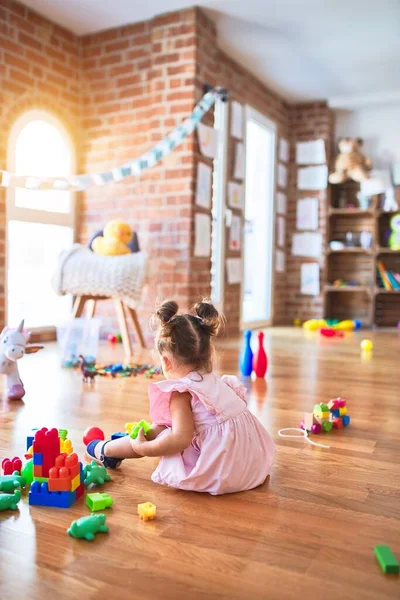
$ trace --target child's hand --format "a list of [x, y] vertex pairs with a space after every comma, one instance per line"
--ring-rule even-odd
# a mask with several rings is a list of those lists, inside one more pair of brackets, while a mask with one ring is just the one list
[[131, 439], [131, 444], [134, 451], [138, 454], [142, 456], [145, 456], [145, 446], [149, 443], [146, 438], [145, 435], [143, 428], [140, 428], [140, 429], [136, 438], [137, 439]]

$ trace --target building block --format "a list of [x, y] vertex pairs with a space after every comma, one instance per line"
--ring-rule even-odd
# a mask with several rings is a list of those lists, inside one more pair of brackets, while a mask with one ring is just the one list
[[29, 504], [33, 506], [43, 506], [61, 508], [69, 508], [76, 500], [76, 492], [62, 492], [64, 491], [52, 492], [49, 491], [47, 482], [41, 483], [34, 481], [31, 486], [28, 498], [29, 498]]
[[339, 415], [342, 416], [346, 415], [347, 413], [347, 407], [345, 406], [346, 407], [339, 408]]
[[350, 416], [346, 414], [342, 418], [343, 426], [348, 426], [350, 423]]
[[336, 416], [336, 418], [340, 416], [340, 409], [331, 409], [331, 413], [335, 418]]
[[111, 435], [111, 440], [118, 439], [119, 439], [128, 435], [128, 433], [124, 432], [116, 432]]
[[339, 408], [345, 407], [346, 405], [346, 400], [342, 398], [338, 398], [337, 400], [337, 404]]
[[339, 417], [338, 417], [333, 420], [333, 426], [335, 429], [339, 429], [343, 427], [343, 422], [341, 418]]
[[33, 456], [33, 464], [39, 466], [43, 466], [43, 455], [39, 453], [35, 453]]
[[330, 421], [326, 421], [322, 423], [322, 427], [323, 431], [328, 432], [330, 432], [332, 429], [332, 423]]
[[33, 470], [34, 478], [39, 477], [43, 477], [43, 467], [40, 465], [35, 465], [34, 463]]
[[60, 467], [54, 466], [49, 470], [48, 488], [50, 492], [61, 491], [66, 491], [64, 492], [72, 491], [71, 486], [71, 479], [68, 468], [64, 466]]
[[125, 428], [128, 434], [129, 434], [131, 438], [136, 439], [137, 436], [140, 429], [143, 428], [145, 435], [150, 430], [151, 426], [151, 424], [144, 420], [142, 420], [137, 423], [127, 423], [125, 424]]
[[394, 555], [391, 550], [389, 546], [382, 545], [378, 545], [374, 547], [374, 552], [383, 572], [389, 574], [399, 574], [399, 563]]
[[76, 477], [71, 480], [71, 491], [75, 491], [79, 486], [81, 482], [80, 479], [80, 475], [79, 473]]
[[1, 464], [3, 470], [3, 474], [6, 475], [10, 475], [17, 471], [20, 475], [21, 473], [22, 466], [22, 462], [19, 457], [15, 457], [11, 459], [9, 458], [4, 458]]
[[33, 443], [33, 456], [37, 453], [42, 455], [43, 459], [42, 464], [42, 477], [48, 477], [49, 471], [54, 465], [56, 457], [60, 454], [60, 439], [58, 435], [58, 430], [54, 428], [50, 430], [43, 428], [36, 432]]
[[138, 504], [138, 514], [141, 520], [145, 521], [152, 520], [155, 518], [156, 514], [156, 506], [149, 502], [145, 502], [147, 503]]
[[36, 481], [40, 483], [48, 483], [48, 478], [46, 477], [34, 477], [34, 481]]
[[72, 441], [68, 439], [63, 440], [61, 437], [60, 442], [60, 451], [69, 455], [73, 453]]
[[82, 482], [78, 487], [75, 492], [76, 494], [76, 499], [78, 500], [84, 493], [84, 483]]
[[84, 517], [72, 522], [67, 532], [71, 536], [80, 539], [85, 539], [91, 542], [94, 538], [96, 533], [103, 532], [108, 534], [109, 528], [105, 523], [106, 519], [106, 515], [99, 513], [101, 514], [94, 514]]
[[104, 510], [105, 509], [112, 506], [113, 500], [109, 494], [105, 493], [94, 493], [86, 495], [86, 503], [89, 509], [92, 511]]
[[30, 448], [33, 444], [34, 438], [34, 436], [28, 436], [27, 439], [26, 449], [27, 451], [28, 452]]
[[59, 428], [58, 430], [58, 434], [61, 440], [66, 440], [68, 435], [68, 430]]

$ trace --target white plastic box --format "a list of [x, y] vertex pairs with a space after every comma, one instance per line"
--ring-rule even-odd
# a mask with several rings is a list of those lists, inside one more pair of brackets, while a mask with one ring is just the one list
[[61, 366], [68, 367], [76, 366], [79, 361], [79, 355], [83, 355], [88, 363], [95, 363], [98, 350], [100, 334], [101, 320], [97, 318], [88, 319], [82, 318], [77, 318], [69, 321], [57, 327], [57, 339], [61, 356]]

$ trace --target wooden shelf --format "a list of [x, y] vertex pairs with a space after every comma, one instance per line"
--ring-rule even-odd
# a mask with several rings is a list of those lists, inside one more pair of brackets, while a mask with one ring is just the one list
[[330, 207], [328, 211], [329, 215], [338, 215], [361, 216], [369, 216], [374, 217], [376, 213], [373, 209], [364, 209], [356, 208], [352, 209], [344, 208], [345, 209], [338, 208], [334, 208]]
[[376, 254], [391, 254], [395, 255], [396, 254], [400, 254], [400, 250], [393, 250], [389, 248], [385, 247], [378, 246], [376, 250]]
[[332, 254], [338, 254], [342, 253], [353, 254], [360, 254], [373, 255], [374, 253], [372, 249], [367, 249], [359, 247], [346, 247], [337, 250], [333, 250], [329, 248], [327, 250], [327, 254], [331, 255]]
[[375, 294], [400, 294], [400, 290], [387, 290], [383, 288], [377, 287], [375, 289]]
[[372, 291], [370, 286], [336, 286], [328, 284], [324, 286], [324, 290], [327, 292], [362, 292], [371, 293], [371, 290]]

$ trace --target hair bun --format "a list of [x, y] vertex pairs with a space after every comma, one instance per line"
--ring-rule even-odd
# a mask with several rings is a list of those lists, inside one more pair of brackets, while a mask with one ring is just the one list
[[223, 319], [214, 306], [209, 300], [204, 300], [194, 305], [193, 310], [198, 318], [201, 320], [202, 324], [207, 326], [211, 335], [215, 335], [219, 333], [220, 330], [223, 323]]
[[156, 312], [157, 317], [159, 318], [162, 323], [167, 323], [171, 320], [173, 316], [175, 316], [178, 311], [178, 304], [174, 301], [164, 301], [159, 307]]

